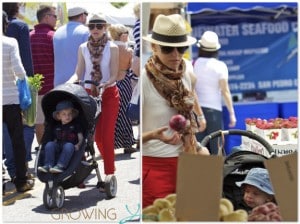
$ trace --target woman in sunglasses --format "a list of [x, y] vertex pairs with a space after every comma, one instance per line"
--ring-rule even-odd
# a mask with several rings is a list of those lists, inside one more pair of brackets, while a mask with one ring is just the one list
[[[143, 156], [142, 160], [143, 174], [143, 208], [153, 203], [156, 198], [162, 198], [171, 193], [175, 193], [176, 188], [177, 162], [179, 154], [183, 151], [196, 153], [197, 145], [196, 139], [194, 133], [205, 129], [205, 122], [201, 108], [198, 103], [194, 89], [195, 77], [193, 73], [193, 68], [191, 62], [183, 58], [183, 56], [188, 47], [196, 42], [196, 39], [187, 34], [186, 26], [184, 20], [181, 15], [177, 14], [167, 16], [163, 15], [158, 15], [155, 20], [151, 35], [142, 38], [151, 43], [152, 55], [146, 63], [141, 77], [142, 85], [142, 92], [141, 96], [142, 108], [142, 121], [143, 135], [164, 126], [169, 126], [169, 121], [173, 115], [180, 114], [184, 116], [190, 125], [188, 125], [179, 133], [182, 137], [176, 142], [168, 143], [164, 142], [160, 139], [152, 139], [147, 142], [143, 141]], [[166, 135], [173, 136], [175, 131], [170, 128], [163, 133]], [[199, 154], [209, 155], [207, 148], [201, 148]]]
[[[114, 136], [115, 126], [119, 110], [119, 91], [116, 85], [116, 81], [118, 76], [119, 58], [119, 52], [118, 48], [108, 37], [106, 31], [108, 25], [103, 16], [95, 15], [90, 18], [88, 24], [90, 35], [88, 41], [80, 45], [78, 52], [78, 61], [75, 73], [68, 82], [75, 82], [79, 80], [93, 80], [99, 82], [102, 93], [101, 109], [101, 113], [96, 125], [95, 134], [95, 141], [104, 162], [104, 171], [106, 175], [114, 174], [115, 169], [114, 158]], [[99, 89], [95, 85], [85, 84], [85, 87], [89, 94], [95, 96], [99, 96]], [[101, 187], [100, 185], [100, 190], [104, 190], [104, 184], [103, 182]]]

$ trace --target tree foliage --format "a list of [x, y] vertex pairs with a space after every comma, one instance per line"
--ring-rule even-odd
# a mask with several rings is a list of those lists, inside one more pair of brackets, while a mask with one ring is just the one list
[[127, 4], [127, 2], [111, 2], [112, 5], [117, 8], [121, 8]]

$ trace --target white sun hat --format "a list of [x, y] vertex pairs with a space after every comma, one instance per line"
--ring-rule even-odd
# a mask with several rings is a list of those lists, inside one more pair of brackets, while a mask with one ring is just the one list
[[161, 14], [156, 17], [153, 27], [152, 32], [152, 34], [143, 37], [143, 39], [152, 43], [164, 46], [179, 47], [188, 46], [193, 44], [196, 43], [196, 39], [193, 37], [189, 36], [187, 30], [185, 22], [182, 16], [178, 14], [166, 15], [168, 16], [164, 15]]
[[201, 48], [206, 51], [216, 51], [221, 48], [221, 44], [220, 46], [218, 35], [215, 32], [211, 31], [205, 31], [200, 40], [198, 41], [197, 46]]

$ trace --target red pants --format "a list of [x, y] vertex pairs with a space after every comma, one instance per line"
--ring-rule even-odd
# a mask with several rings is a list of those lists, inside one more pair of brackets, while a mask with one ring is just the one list
[[95, 141], [101, 155], [103, 159], [104, 165], [104, 173], [107, 175], [114, 174], [115, 168], [114, 140], [114, 136], [116, 122], [119, 111], [119, 91], [116, 85], [105, 89], [102, 95], [101, 112], [98, 120], [96, 125], [95, 136]]
[[143, 177], [142, 180], [142, 207], [144, 208], [150, 205], [152, 205], [154, 200], [158, 198], [162, 198], [172, 193], [176, 193], [176, 187], [177, 167], [178, 157], [167, 158], [163, 158], [151, 157], [143, 156], [142, 161]]

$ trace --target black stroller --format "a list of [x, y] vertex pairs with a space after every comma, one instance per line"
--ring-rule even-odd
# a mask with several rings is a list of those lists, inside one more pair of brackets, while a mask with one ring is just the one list
[[269, 158], [263, 155], [250, 151], [242, 150], [234, 152], [226, 157], [224, 162], [223, 179], [223, 197], [229, 199], [232, 203], [235, 210], [239, 209], [250, 210], [244, 202], [243, 199], [243, 194], [242, 189], [236, 186], [235, 182], [244, 180], [249, 170], [253, 168], [258, 167], [264, 168], [264, 161], [270, 158], [275, 157], [275, 152], [271, 145], [267, 141], [261, 137], [254, 133], [249, 131], [232, 129], [233, 130], [222, 131], [222, 130], [214, 132], [204, 138], [201, 143], [205, 147], [209, 141], [214, 138], [220, 137], [223, 135], [240, 135], [248, 137], [257, 141], [263, 145], [269, 153], [270, 157]]
[[[40, 181], [45, 183], [45, 187], [43, 195], [43, 200], [44, 206], [48, 209], [63, 207], [65, 197], [64, 190], [77, 186], [85, 180], [94, 168], [98, 179], [97, 188], [104, 187], [107, 197], [111, 198], [115, 197], [117, 190], [117, 181], [115, 175], [107, 175], [104, 182], [102, 181], [97, 162], [95, 158], [95, 153], [93, 136], [97, 119], [100, 113], [100, 100], [89, 96], [83, 87], [77, 84], [62, 84], [53, 89], [44, 96], [42, 100], [42, 107], [45, 117], [45, 131], [42, 139], [42, 143], [38, 151], [35, 163], [35, 171]], [[48, 136], [51, 131], [53, 126], [57, 121], [53, 119], [52, 114], [55, 110], [56, 104], [63, 100], [68, 100], [72, 102], [75, 108], [79, 111], [79, 116], [74, 119], [78, 119], [83, 130], [84, 142], [79, 150], [75, 151], [68, 166], [65, 171], [59, 174], [45, 173], [38, 171], [37, 167], [43, 165], [44, 159], [44, 146], [48, 141]], [[85, 156], [87, 156], [85, 160], [81, 160]]]

